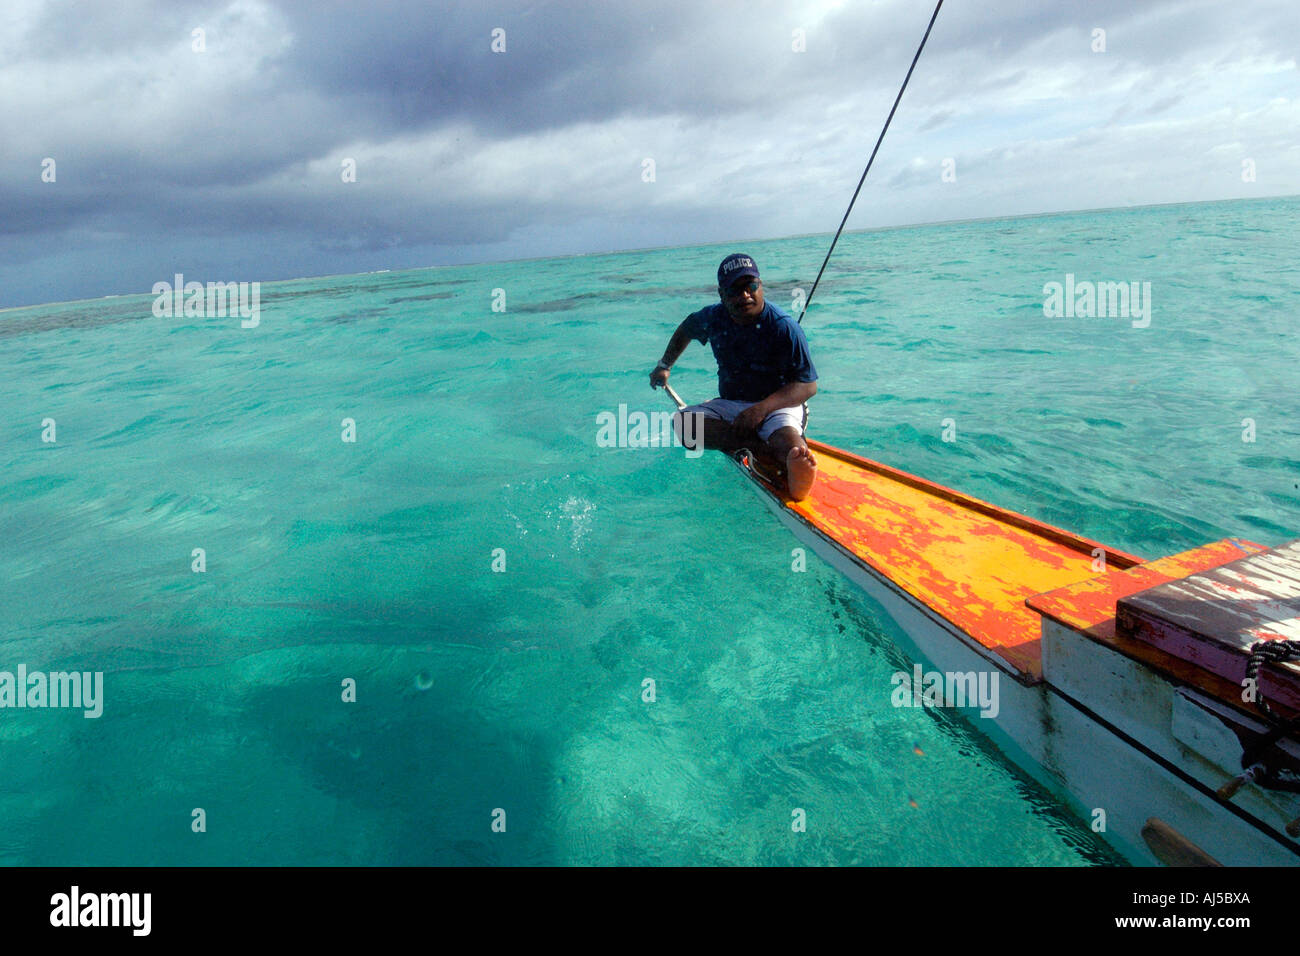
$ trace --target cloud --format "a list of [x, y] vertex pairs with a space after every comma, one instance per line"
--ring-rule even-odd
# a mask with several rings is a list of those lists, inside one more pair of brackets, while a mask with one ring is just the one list
[[[0, 153], [0, 305], [147, 288], [182, 248], [220, 269], [281, 267], [320, 273], [351, 272], [355, 264], [396, 268], [491, 255], [534, 255], [829, 231], [837, 223], [913, 54], [929, 13], [904, 0], [869, 5], [831, 2], [667, 3], [646, 8], [604, 3], [393, 3], [365, 9], [353, 3], [179, 2], [8, 4], [0, 33], [0, 111], [8, 119]], [[879, 156], [852, 227], [1114, 204], [1295, 193], [1300, 181], [1285, 131], [1297, 128], [1292, 13], [1286, 2], [1250, 0], [1234, 5], [1106, 0], [1070, 6], [1005, 2], [945, 7]], [[1262, 173], [1250, 187], [1213, 145], [1238, 141]], [[957, 182], [941, 182], [939, 162], [956, 160]], [[41, 181], [44, 158], [57, 162], [57, 182]], [[357, 182], [340, 178], [344, 159], [356, 161]], [[495, 28], [505, 30], [505, 53], [490, 50]], [[1098, 28], [1106, 30], [1106, 53], [1091, 49]], [[204, 52], [193, 50], [195, 29], [203, 30]], [[646, 159], [654, 160], [654, 182], [642, 176]], [[129, 287], [101, 288], [103, 274]], [[241, 253], [254, 240], [262, 256]]]

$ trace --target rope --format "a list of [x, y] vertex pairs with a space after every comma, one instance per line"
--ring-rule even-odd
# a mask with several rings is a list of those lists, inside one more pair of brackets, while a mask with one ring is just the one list
[[1255, 681], [1256, 689], [1256, 702], [1262, 711], [1275, 722], [1284, 720], [1268, 704], [1259, 688], [1258, 673], [1261, 666], [1266, 663], [1277, 664], [1300, 658], [1300, 640], [1263, 640], [1252, 644], [1245, 674], [1246, 678]]
[[914, 57], [888, 116], [842, 220], [837, 230], [798, 320], [800, 325], [818, 285], [872, 165], [895, 113], [939, 13], [943, 0], [938, 0], [924, 35]]
[[1258, 672], [1264, 664], [1278, 664], [1300, 658], [1300, 640], [1264, 640], [1251, 645], [1245, 677], [1255, 682], [1256, 704], [1275, 724], [1272, 730], [1243, 751], [1241, 762], [1252, 780], [1268, 788], [1292, 792], [1300, 792], [1300, 775], [1285, 767], [1270, 767], [1262, 761], [1263, 753], [1284, 737], [1294, 736], [1300, 728], [1300, 716], [1287, 720], [1275, 712], [1265, 699], [1258, 681]]

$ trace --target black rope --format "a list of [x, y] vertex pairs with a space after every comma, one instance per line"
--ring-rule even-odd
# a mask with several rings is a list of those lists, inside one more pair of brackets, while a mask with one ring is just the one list
[[1264, 698], [1258, 682], [1258, 673], [1263, 663], [1280, 664], [1291, 660], [1300, 659], [1300, 641], [1292, 640], [1261, 640], [1251, 646], [1245, 674], [1246, 679], [1255, 681], [1256, 702], [1262, 711], [1274, 721], [1280, 721], [1284, 719], [1274, 711]]
[[1245, 675], [1247, 679], [1255, 682], [1256, 705], [1276, 724], [1271, 730], [1243, 751], [1240, 765], [1247, 770], [1254, 768], [1253, 775], [1255, 782], [1267, 788], [1300, 793], [1300, 775], [1286, 767], [1266, 765], [1262, 760], [1264, 753], [1284, 737], [1294, 737], [1300, 729], [1300, 716], [1287, 720], [1280, 716], [1266, 701], [1258, 682], [1259, 669], [1265, 664], [1279, 664], [1300, 658], [1300, 641], [1288, 640], [1263, 640], [1251, 646]]
[[924, 35], [914, 57], [864, 171], [824, 260], [798, 320], [800, 325], [817, 287], [850, 214], [900, 102], [915, 67], [924, 48], [944, 0], [938, 0]]

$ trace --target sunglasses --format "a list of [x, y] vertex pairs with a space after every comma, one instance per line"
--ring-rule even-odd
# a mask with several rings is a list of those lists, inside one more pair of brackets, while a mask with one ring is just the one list
[[762, 285], [758, 280], [752, 280], [744, 284], [739, 283], [727, 290], [725, 294], [729, 298], [739, 298], [742, 294], [747, 293], [754, 295]]

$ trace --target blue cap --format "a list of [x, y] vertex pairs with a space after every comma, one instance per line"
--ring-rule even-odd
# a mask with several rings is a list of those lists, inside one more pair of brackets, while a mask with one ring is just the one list
[[746, 254], [736, 253], [728, 256], [723, 260], [718, 269], [718, 283], [721, 288], [729, 288], [738, 278], [747, 277], [759, 278], [759, 272], [753, 259]]

